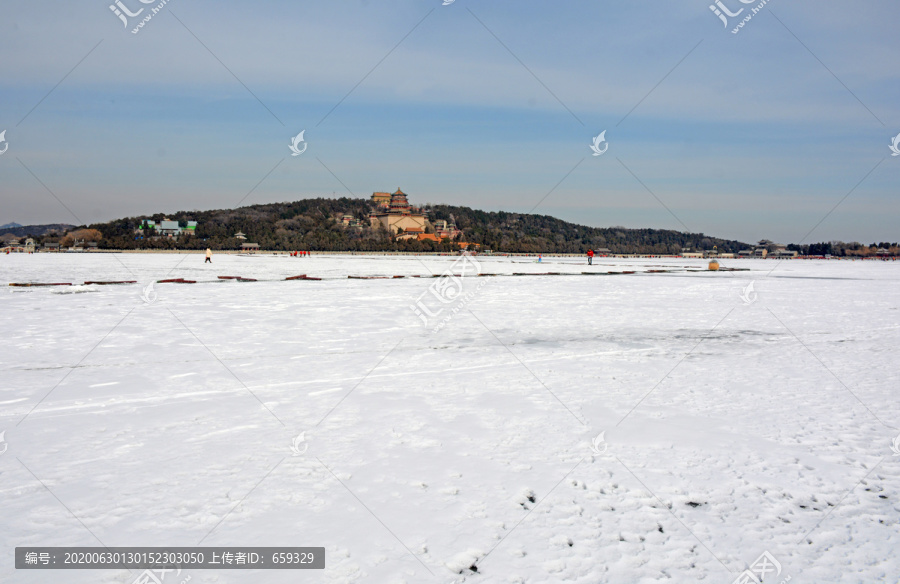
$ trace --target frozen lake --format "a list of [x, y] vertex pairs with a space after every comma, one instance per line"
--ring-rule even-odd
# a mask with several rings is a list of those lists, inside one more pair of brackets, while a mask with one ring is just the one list
[[[0, 487], [3, 491], [0, 582], [132, 583], [141, 573], [119, 570], [50, 572], [15, 570], [11, 550], [17, 546], [325, 546], [325, 571], [190, 571], [165, 575], [163, 582], [512, 582], [733, 582], [766, 551], [775, 561], [764, 582], [897, 582], [900, 574], [900, 459], [891, 448], [899, 430], [900, 262], [723, 260], [722, 265], [747, 271], [708, 273], [705, 260], [596, 258], [593, 267], [580, 258], [476, 258], [388, 256], [215, 256], [164, 254], [16, 254], [0, 257], [0, 283], [138, 280], [134, 285], [11, 288], [1, 295]], [[196, 280], [197, 284], [148, 284], [169, 277]], [[301, 273], [321, 280], [284, 281]], [[239, 276], [259, 281], [219, 280], [217, 276]]]

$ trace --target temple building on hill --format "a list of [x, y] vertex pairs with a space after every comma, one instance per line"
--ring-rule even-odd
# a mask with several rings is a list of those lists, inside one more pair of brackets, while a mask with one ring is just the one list
[[347, 227], [352, 227], [359, 228], [363, 226], [362, 222], [358, 219], [356, 219], [353, 215], [349, 214], [344, 214], [341, 219], [342, 226]]
[[390, 204], [391, 194], [387, 192], [374, 192], [371, 198], [372, 202], [376, 204], [376, 206], [386, 205]]
[[454, 240], [460, 237], [462, 234], [461, 230], [457, 229], [456, 225], [452, 222], [453, 218], [451, 213], [451, 222], [449, 223], [445, 220], [438, 220], [433, 222], [436, 236], [438, 240], [447, 239]]
[[389, 195], [389, 199], [385, 200], [386, 193], [373, 193], [372, 200], [377, 206], [377, 210], [371, 212], [369, 219], [372, 227], [382, 226], [395, 235], [403, 229], [403, 232], [424, 233], [427, 222], [426, 215], [417, 208], [410, 205], [407, 199], [407, 195], [399, 189], [395, 192]]

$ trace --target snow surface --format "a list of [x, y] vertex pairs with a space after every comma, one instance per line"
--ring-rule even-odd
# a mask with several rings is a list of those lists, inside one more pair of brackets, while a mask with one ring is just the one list
[[[357, 280], [346, 275], [428, 276], [459, 268], [457, 257], [215, 255], [211, 265], [189, 254], [14, 254], [0, 257], [0, 282], [138, 280], [137, 285], [12, 288], [0, 297], [2, 331], [0, 403], [2, 520], [0, 582], [129, 583], [139, 574], [122, 570], [16, 571], [12, 551], [15, 546], [325, 546], [325, 571], [186, 571], [163, 582], [238, 582], [732, 582], [766, 550], [780, 562], [783, 572], [765, 582], [897, 582], [900, 574], [900, 458], [890, 450], [899, 425], [897, 350], [900, 333], [900, 262], [723, 260], [722, 265], [750, 271], [710, 273], [704, 260], [596, 258], [592, 268], [581, 258], [477, 258], [481, 272], [502, 275], [461, 279], [465, 293], [449, 304], [434, 304], [434, 289], [448, 277]], [[418, 300], [438, 315], [424, 324], [410, 307]], [[195, 284], [147, 284], [173, 276], [198, 280]], [[259, 279], [255, 282], [218, 281], [219, 274]], [[300, 273], [322, 281], [282, 281]], [[558, 271], [571, 275], [511, 276]]]

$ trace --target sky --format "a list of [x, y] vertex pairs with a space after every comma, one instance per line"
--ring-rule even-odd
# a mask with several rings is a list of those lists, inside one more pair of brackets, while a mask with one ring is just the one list
[[[673, 0], [665, 3], [497, 1], [461, 0], [332, 1], [128, 0], [84, 0], [51, 3], [5, 0], [0, 11], [0, 151], [0, 222], [89, 224], [124, 217], [321, 197], [369, 197], [373, 191], [404, 190], [413, 204], [442, 203], [492, 210], [540, 213], [591, 226], [675, 229], [752, 242], [765, 238], [782, 243], [898, 240], [900, 160], [889, 148], [900, 131], [900, 3], [888, 2], [721, 0], [724, 22], [710, 8], [710, 0]], [[302, 130], [306, 150], [294, 157], [288, 146]], [[605, 132], [597, 157], [591, 149], [594, 138]]]

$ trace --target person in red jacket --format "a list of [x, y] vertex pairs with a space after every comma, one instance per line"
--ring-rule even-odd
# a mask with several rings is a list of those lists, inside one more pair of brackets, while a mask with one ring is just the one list
[[594, 253], [592, 249], [589, 249], [587, 253], [588, 263], [590, 265], [592, 265], [592, 260], [594, 256]]

